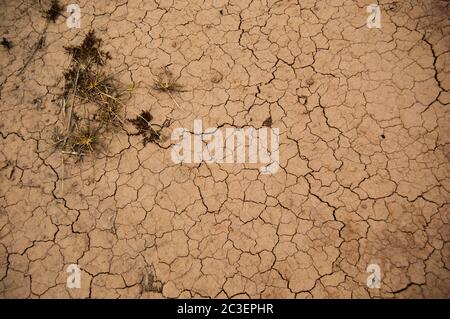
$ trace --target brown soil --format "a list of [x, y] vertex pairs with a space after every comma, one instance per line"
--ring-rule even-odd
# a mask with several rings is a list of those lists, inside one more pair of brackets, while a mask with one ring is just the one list
[[[122, 0], [81, 1], [81, 29], [68, 29], [63, 15], [46, 22], [45, 13], [52, 1], [0, 1], [0, 66], [0, 298], [109, 298], [214, 297], [287, 298], [450, 297], [450, 160], [450, 3], [436, 0], [381, 1], [381, 29], [366, 28], [366, 6], [375, 1], [255, 0], [179, 1]], [[127, 87], [134, 87], [125, 107], [123, 119], [133, 119], [143, 111], [150, 111], [152, 129], [158, 132], [158, 143], [145, 143], [128, 120], [121, 128], [103, 133], [100, 149], [77, 160], [55, 148], [53, 135], [65, 116], [59, 99], [64, 87], [64, 74], [72, 60], [63, 48], [79, 44], [91, 28], [103, 39], [102, 48], [112, 56], [104, 67]], [[275, 175], [261, 175], [255, 166], [239, 164], [173, 164], [170, 155], [170, 134], [175, 127], [192, 128], [194, 119], [202, 119], [204, 127], [272, 126], [280, 129], [280, 170]], [[154, 89], [154, 79], [166, 67], [183, 89], [169, 92]], [[382, 268], [382, 289], [367, 289], [367, 266], [374, 263]], [[81, 269], [81, 289], [67, 289], [67, 265], [78, 264]], [[60, 1], [64, 9], [70, 1]]]

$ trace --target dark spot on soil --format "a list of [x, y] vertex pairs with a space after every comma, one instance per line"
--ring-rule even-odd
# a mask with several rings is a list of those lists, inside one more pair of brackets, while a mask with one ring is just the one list
[[57, 19], [61, 14], [62, 16], [63, 7], [59, 4], [59, 0], [52, 0], [50, 8], [45, 13], [45, 18], [49, 21], [51, 21], [55, 23]]
[[66, 51], [72, 55], [73, 59], [79, 63], [83, 63], [87, 64], [94, 63], [100, 65], [104, 65], [107, 59], [111, 59], [111, 55], [107, 51], [103, 51], [99, 49], [101, 45], [102, 40], [96, 37], [94, 30], [90, 30], [87, 34], [83, 41], [81, 45], [75, 46], [64, 47]]
[[262, 126], [269, 127], [273, 126], [272, 125], [272, 119], [270, 115], [266, 120], [263, 121]]
[[4, 36], [2, 40], [0, 43], [2, 46], [8, 50], [10, 50], [12, 47], [12, 42], [7, 39]]
[[155, 143], [160, 141], [160, 134], [152, 128], [151, 123], [153, 117], [149, 111], [143, 111], [133, 119], [129, 119], [128, 121], [133, 124], [134, 127], [138, 130], [138, 134], [143, 137], [143, 145], [145, 146], [148, 142]]
[[300, 95], [302, 96], [298, 96], [298, 99], [299, 103], [303, 104], [304, 105], [307, 103], [308, 97], [304, 95]]

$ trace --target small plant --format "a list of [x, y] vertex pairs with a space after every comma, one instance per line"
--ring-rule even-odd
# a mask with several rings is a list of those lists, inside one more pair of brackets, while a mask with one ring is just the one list
[[85, 65], [74, 64], [69, 69], [64, 72], [65, 81], [64, 96], [68, 97], [71, 93], [76, 92], [77, 96], [87, 101], [97, 104], [101, 106], [109, 99], [108, 103], [118, 100], [122, 94], [118, 88], [118, 86], [114, 81], [112, 75], [108, 75], [103, 72], [97, 67], [89, 67]]
[[55, 147], [56, 148], [60, 149], [64, 149], [66, 143], [68, 138], [69, 137], [61, 132], [59, 127], [54, 127], [53, 135], [52, 136], [53, 144]]
[[100, 50], [102, 40], [96, 36], [94, 30], [90, 30], [85, 37], [81, 45], [64, 47], [67, 52], [72, 55], [72, 57], [75, 62], [84, 64], [89, 67], [93, 64], [104, 65], [108, 59], [111, 59], [109, 52]]
[[73, 155], [80, 158], [91, 153], [98, 152], [104, 135], [108, 133], [113, 128], [121, 126], [123, 122], [121, 116], [124, 105], [123, 101], [125, 93], [130, 90], [122, 89], [120, 84], [115, 79], [115, 74], [109, 74], [103, 70], [103, 66], [110, 57], [109, 53], [100, 49], [101, 39], [96, 37], [95, 32], [90, 30], [80, 45], [65, 47], [66, 51], [72, 55], [72, 59], [68, 68], [64, 73], [65, 82], [61, 100], [61, 106], [63, 111], [65, 131], [62, 133], [56, 128], [53, 137], [54, 145], [61, 150], [63, 154]]
[[65, 82], [63, 99], [67, 101], [71, 99], [73, 104], [75, 98], [81, 99], [82, 104], [88, 102], [97, 106], [97, 110], [94, 115], [94, 119], [98, 121], [102, 126], [115, 127], [120, 126], [123, 122], [120, 117], [122, 112], [123, 106], [122, 100], [124, 95], [128, 90], [120, 88], [120, 85], [114, 79], [114, 74], [108, 74], [102, 70], [102, 67], [111, 57], [109, 53], [100, 49], [101, 39], [96, 37], [95, 32], [92, 30], [87, 33], [81, 45], [66, 47], [66, 51], [72, 55], [72, 65], [64, 72]]
[[133, 124], [134, 127], [138, 130], [137, 134], [143, 136], [143, 144], [145, 147], [148, 142], [155, 143], [159, 142], [161, 137], [159, 131], [154, 130], [151, 124], [153, 117], [149, 111], [141, 111], [141, 113], [137, 115], [135, 119], [129, 119], [129, 122]]
[[169, 70], [165, 69], [164, 71], [158, 74], [154, 81], [153, 89], [158, 90], [156, 91], [166, 92], [177, 106], [178, 108], [182, 108], [181, 107], [174, 98], [172, 94], [174, 92], [181, 92], [183, 87], [179, 84], [177, 82], [173, 75]]
[[2, 46], [8, 50], [10, 50], [12, 47], [12, 42], [7, 39], [4, 36], [2, 40], [0, 43]]
[[60, 15], [62, 15], [63, 7], [59, 4], [59, 0], [52, 0], [50, 8], [45, 12], [45, 19], [46, 17], [47, 21], [52, 21], [54, 24]]
[[157, 77], [155, 79], [153, 88], [156, 90], [164, 92], [173, 92], [180, 91], [182, 90], [182, 86], [178, 84], [176, 80], [171, 72], [167, 70], [163, 72], [159, 73]]
[[131, 119], [129, 120], [135, 127], [138, 131], [139, 134], [146, 131], [150, 128], [150, 123], [153, 119], [153, 117], [149, 111], [141, 111], [141, 112], [135, 119]]
[[114, 98], [105, 98], [105, 102], [99, 106], [95, 114], [94, 118], [101, 123], [104, 127], [119, 127], [123, 122], [120, 116], [122, 110], [122, 106], [119, 101]]
[[89, 123], [87, 125], [81, 126], [76, 125], [76, 129], [70, 137], [68, 142], [71, 150], [75, 155], [83, 156], [87, 154], [91, 153], [95, 151], [99, 145], [99, 140], [101, 127], [99, 126], [96, 127]]
[[61, 150], [63, 154], [73, 155], [80, 159], [84, 156], [99, 150], [101, 135], [104, 130], [102, 126], [95, 122], [91, 122], [90, 120], [83, 120], [75, 113], [73, 116], [73, 124], [68, 132], [62, 132], [58, 126], [54, 128], [53, 136], [52, 137], [54, 148]]

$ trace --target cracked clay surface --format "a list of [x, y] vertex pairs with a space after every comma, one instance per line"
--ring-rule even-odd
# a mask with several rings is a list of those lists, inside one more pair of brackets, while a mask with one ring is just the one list
[[[450, 297], [450, 231], [449, 220], [450, 184], [450, 50], [450, 3], [438, 0], [378, 1], [381, 9], [381, 29], [368, 29], [366, 8], [373, 0], [292, 1], [238, 0], [190, 1], [173, 0], [61, 1], [62, 6], [76, 1], [81, 7], [81, 29], [68, 29], [64, 16], [47, 26], [42, 13], [50, 2], [0, 0], [0, 35], [11, 41], [12, 48], [0, 47], [0, 297], [5, 298], [165, 298], [169, 297], [332, 298]], [[157, 125], [170, 118], [164, 143], [142, 145], [140, 137], [121, 130], [107, 135], [103, 153], [89, 155], [77, 163], [52, 147], [52, 132], [62, 116], [57, 100], [64, 84], [63, 72], [71, 62], [63, 47], [78, 44], [90, 29], [94, 29], [111, 55], [107, 68], [117, 73], [122, 83], [135, 87], [126, 105], [127, 118], [149, 108]], [[173, 164], [170, 155], [170, 134], [177, 126], [192, 129], [194, 119], [202, 119], [204, 127], [260, 127], [269, 116], [280, 131], [280, 170], [274, 175], [262, 175], [254, 164]], [[168, 67], [185, 89], [172, 95], [180, 107], [167, 95], [151, 89], [154, 77], [162, 67]], [[81, 289], [66, 288], [67, 266], [76, 263], [81, 268]], [[369, 289], [366, 284], [368, 264], [381, 266], [381, 289]], [[40, 36], [46, 40], [29, 59]]]

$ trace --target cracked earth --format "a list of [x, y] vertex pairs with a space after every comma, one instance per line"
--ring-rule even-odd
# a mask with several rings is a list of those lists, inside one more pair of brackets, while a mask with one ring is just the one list
[[[303, 1], [226, 0], [204, 1], [80, 1], [82, 29], [68, 29], [64, 16], [47, 25], [42, 13], [50, 2], [0, 0], [0, 35], [11, 41], [12, 48], [0, 47], [0, 297], [5, 298], [163, 298], [171, 297], [330, 298], [371, 298], [450, 297], [450, 231], [449, 220], [450, 184], [450, 90], [450, 3], [436, 0], [380, 1], [382, 29], [368, 29], [366, 6], [375, 1]], [[91, 28], [103, 39], [103, 48], [112, 54], [107, 67], [118, 74], [122, 83], [135, 86], [126, 106], [127, 119], [145, 109], [150, 109], [157, 125], [171, 119], [163, 145], [150, 143], [144, 147], [140, 138], [123, 130], [106, 135], [105, 152], [92, 154], [77, 162], [52, 147], [52, 132], [63, 115], [57, 99], [64, 86], [63, 72], [71, 62], [63, 47], [78, 44]], [[194, 119], [202, 119], [204, 127], [260, 127], [269, 116], [280, 131], [280, 170], [274, 175], [261, 175], [257, 166], [242, 164], [173, 164], [170, 155], [170, 132], [177, 127], [192, 128]], [[171, 96], [151, 89], [155, 75], [164, 67], [168, 67], [185, 89]], [[381, 289], [369, 289], [366, 284], [368, 264], [378, 264], [381, 269]], [[67, 268], [71, 263], [81, 267], [81, 289], [66, 288]], [[39, 37], [45, 36], [45, 43], [31, 56]]]

